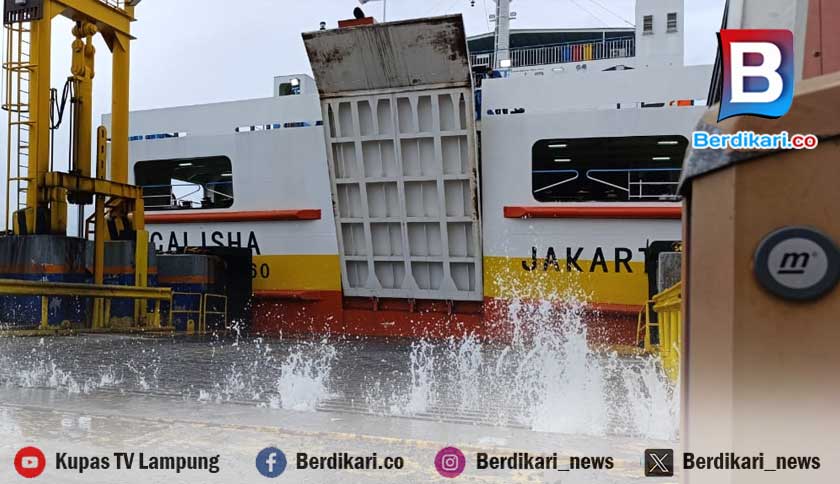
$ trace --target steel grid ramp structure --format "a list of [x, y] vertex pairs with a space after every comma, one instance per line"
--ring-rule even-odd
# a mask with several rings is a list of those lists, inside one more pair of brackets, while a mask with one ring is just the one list
[[462, 17], [445, 16], [302, 34], [320, 93], [337, 227], [344, 294], [350, 296], [450, 300], [481, 300], [483, 296], [478, 204], [477, 155], [471, 77]]

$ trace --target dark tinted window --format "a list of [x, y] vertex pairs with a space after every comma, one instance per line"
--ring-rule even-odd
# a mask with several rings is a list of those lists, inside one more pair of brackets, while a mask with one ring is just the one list
[[675, 199], [683, 159], [688, 143], [683, 136], [644, 136], [638, 137], [558, 139], [541, 140], [534, 144], [532, 151], [532, 188], [534, 199], [543, 202], [570, 201], [669, 201]]
[[144, 202], [146, 210], [211, 209], [218, 208], [227, 208], [233, 205], [233, 187], [232, 168], [230, 159], [224, 156], [213, 157], [143, 161], [134, 164], [136, 184], [144, 189]]
[[678, 31], [677, 30], [678, 25], [677, 20], [677, 13], [668, 13], [667, 18], [667, 24], [666, 29], [669, 33]]
[[647, 15], [643, 17], [643, 33], [646, 34], [652, 34], [653, 32], [653, 16], [651, 15]]

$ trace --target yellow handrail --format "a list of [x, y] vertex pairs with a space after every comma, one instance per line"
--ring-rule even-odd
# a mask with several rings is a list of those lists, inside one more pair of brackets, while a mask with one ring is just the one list
[[[188, 319], [185, 331], [190, 334], [194, 333], [197, 329], [201, 333], [201, 324], [203, 319], [204, 299], [202, 293], [190, 292], [172, 292], [172, 302], [170, 306], [169, 317], [171, 325], [174, 325], [173, 318], [175, 314], [183, 314], [187, 315], [194, 314], [198, 316], [197, 321], [193, 319]], [[175, 304], [176, 297], [195, 297], [198, 302], [198, 309], [176, 309]], [[191, 321], [193, 324], [189, 325]]]
[[[640, 312], [637, 325], [637, 345], [641, 344], [641, 331], [644, 326], [644, 343], [643, 347], [647, 352], [658, 353], [662, 361], [667, 376], [674, 382], [678, 378], [681, 348], [682, 318], [681, 310], [682, 298], [682, 288], [680, 282], [673, 286], [655, 295], [651, 299]], [[652, 327], [658, 327], [658, 341], [655, 345], [651, 340], [651, 331]], [[656, 315], [657, 322], [651, 322], [650, 312], [651, 308]]]
[[[40, 329], [48, 329], [48, 309], [50, 297], [58, 297], [69, 296], [93, 298], [101, 298], [109, 301], [113, 299], [150, 299], [155, 301], [155, 308], [152, 316], [151, 327], [160, 328], [160, 305], [162, 301], [171, 301], [171, 290], [167, 288], [137, 287], [133, 286], [105, 285], [18, 280], [14, 279], [0, 279], [0, 295], [7, 296], [36, 296], [41, 297], [41, 324]], [[110, 319], [107, 308], [102, 320], [107, 323]]]
[[[201, 331], [206, 332], [207, 328], [207, 315], [213, 315], [222, 316], [223, 326], [226, 330], [228, 326], [227, 314], [228, 312], [228, 297], [225, 295], [205, 293], [203, 303], [203, 310], [201, 326]], [[216, 310], [214, 311], [209, 310], [208, 300], [211, 299], [219, 299], [223, 301], [223, 310], [221, 311]]]
[[[217, 315], [223, 317], [224, 326], [227, 327], [228, 297], [224, 295], [209, 293], [187, 292], [172, 292], [172, 303], [170, 307], [170, 326], [174, 314], [184, 314], [188, 315], [192, 314], [198, 317], [193, 320], [188, 320], [187, 325], [186, 332], [191, 334], [193, 333], [204, 334], [207, 330], [207, 315]], [[198, 303], [198, 309], [175, 309], [175, 297], [195, 297]], [[223, 301], [223, 310], [208, 310], [208, 300], [211, 299], [219, 299]], [[193, 323], [191, 328], [189, 322]]]

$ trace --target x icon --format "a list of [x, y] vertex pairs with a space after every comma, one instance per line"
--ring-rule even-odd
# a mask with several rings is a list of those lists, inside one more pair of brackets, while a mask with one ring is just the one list
[[672, 449], [646, 449], [644, 454], [645, 476], [650, 477], [670, 477], [674, 475], [674, 453]]

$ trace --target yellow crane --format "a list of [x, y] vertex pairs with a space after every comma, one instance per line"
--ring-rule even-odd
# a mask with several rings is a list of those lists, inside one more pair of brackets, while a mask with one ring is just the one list
[[[26, 284], [13, 280], [0, 280], [0, 295], [42, 295], [42, 327], [46, 327], [47, 298], [44, 294], [93, 297], [92, 328], [103, 328], [108, 322], [109, 296], [135, 298], [135, 322], [146, 317], [146, 299], [157, 299], [156, 321], [159, 325], [159, 302], [171, 297], [168, 289], [147, 288], [148, 256], [148, 234], [145, 230], [142, 189], [128, 184], [129, 85], [131, 25], [138, 0], [5, 0], [4, 19], [6, 42], [3, 67], [6, 77], [4, 110], [8, 112], [6, 218], [6, 237], [41, 235], [66, 236], [68, 205], [95, 205], [93, 284]], [[54, 19], [60, 16], [73, 20], [72, 65], [63, 96], [65, 103], [69, 96], [73, 113], [71, 117], [70, 170], [62, 172], [51, 170], [51, 131], [55, 128], [54, 107], [58, 104], [51, 85], [51, 44]], [[106, 218], [121, 222], [126, 229], [120, 237], [135, 239], [135, 286], [103, 286], [106, 232]], [[103, 125], [96, 129], [96, 167], [92, 168], [93, 126], [92, 99], [96, 52], [92, 39], [101, 34], [112, 55], [111, 139]], [[110, 167], [106, 166], [110, 147]], [[62, 102], [58, 118], [64, 111]]]

